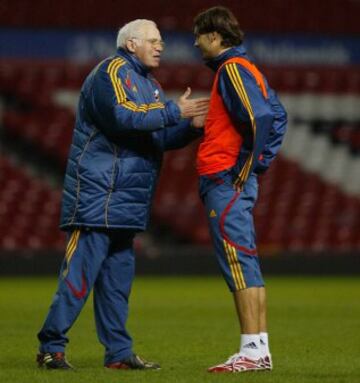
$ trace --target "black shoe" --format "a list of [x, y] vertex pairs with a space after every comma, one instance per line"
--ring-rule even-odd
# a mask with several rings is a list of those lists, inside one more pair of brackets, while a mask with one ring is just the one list
[[121, 361], [110, 363], [105, 366], [106, 367], [112, 369], [153, 369], [157, 370], [161, 368], [159, 364], [151, 362], [146, 361], [142, 359], [138, 356], [138, 355], [134, 354], [128, 358]]
[[40, 353], [37, 355], [37, 359], [38, 367], [45, 367], [48, 369], [65, 369], [63, 370], [73, 369], [73, 366], [66, 360], [65, 355], [63, 352], [57, 352], [53, 353]]

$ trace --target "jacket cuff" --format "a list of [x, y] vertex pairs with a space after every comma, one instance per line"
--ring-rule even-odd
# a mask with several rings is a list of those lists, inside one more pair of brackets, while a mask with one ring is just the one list
[[180, 109], [176, 103], [172, 101], [168, 101], [165, 103], [164, 114], [164, 122], [165, 126], [169, 126], [178, 124], [179, 123], [181, 118], [181, 114]]
[[269, 164], [264, 162], [265, 161], [258, 161], [253, 171], [254, 171], [254, 173], [259, 175], [265, 172], [269, 168]]

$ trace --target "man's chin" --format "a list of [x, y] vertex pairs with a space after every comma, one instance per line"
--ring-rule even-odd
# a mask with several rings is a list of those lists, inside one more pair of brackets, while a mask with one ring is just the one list
[[160, 60], [157, 60], [152, 62], [148, 65], [149, 70], [150, 69], [155, 69], [159, 67], [160, 65]]

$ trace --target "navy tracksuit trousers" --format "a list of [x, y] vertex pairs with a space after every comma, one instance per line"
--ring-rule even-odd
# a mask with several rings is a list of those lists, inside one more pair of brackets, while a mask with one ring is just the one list
[[125, 359], [132, 354], [132, 340], [125, 327], [128, 315], [128, 301], [134, 276], [134, 265], [133, 240], [135, 232], [123, 230], [113, 231], [98, 231], [83, 229], [75, 229], [69, 236], [65, 257], [60, 272], [58, 288], [44, 324], [38, 335], [41, 352], [63, 352], [68, 341], [66, 334], [75, 321], [84, 305], [92, 288], [94, 289], [94, 308], [97, 333], [100, 341], [105, 347], [105, 364]]

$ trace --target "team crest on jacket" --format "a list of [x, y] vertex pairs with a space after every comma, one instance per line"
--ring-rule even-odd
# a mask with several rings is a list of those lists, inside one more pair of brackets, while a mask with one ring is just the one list
[[154, 97], [156, 102], [159, 102], [160, 100], [160, 93], [158, 89], [157, 88], [154, 92]]
[[125, 83], [128, 88], [131, 89], [131, 82], [129, 74], [128, 73], [125, 79]]

